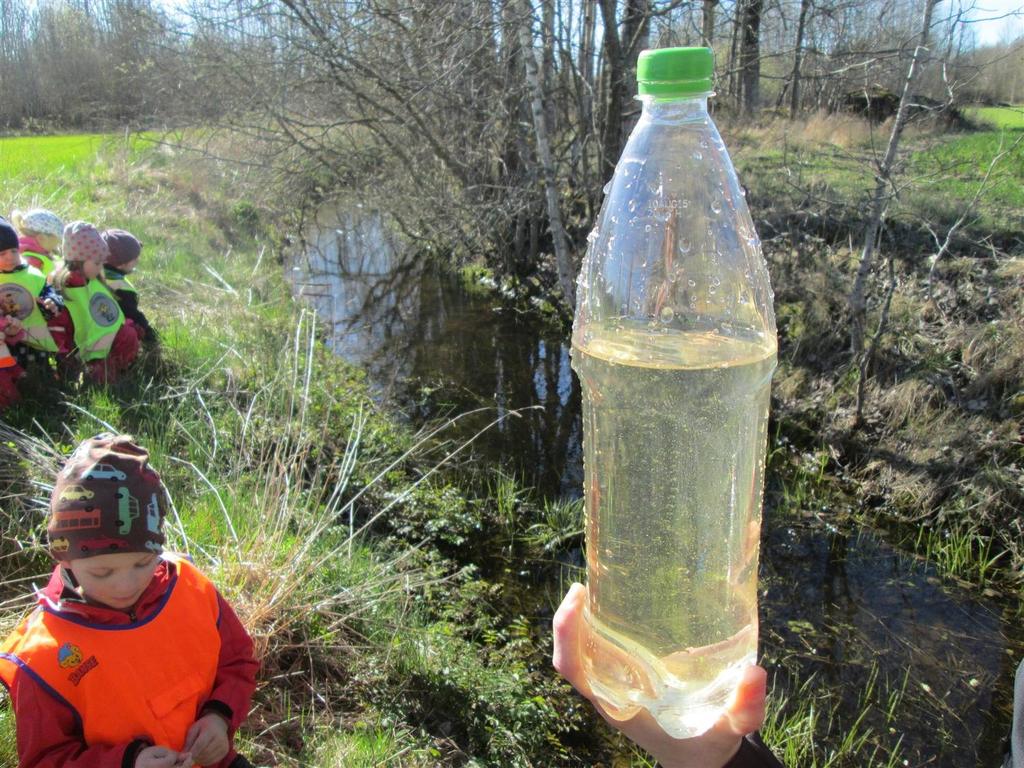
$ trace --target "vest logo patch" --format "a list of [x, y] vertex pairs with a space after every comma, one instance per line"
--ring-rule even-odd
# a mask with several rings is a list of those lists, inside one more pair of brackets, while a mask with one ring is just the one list
[[89, 307], [90, 314], [95, 323], [102, 327], [108, 327], [114, 324], [118, 318], [119, 314], [117, 304], [108, 296], [98, 292], [91, 297]]
[[98, 660], [94, 655], [86, 659], [74, 672], [69, 675], [68, 679], [76, 686], [78, 686], [84, 676], [93, 669], [98, 666]]
[[58, 658], [59, 666], [63, 669], [68, 669], [77, 666], [82, 663], [83, 657], [80, 648], [69, 642], [62, 644], [58, 652]]
[[0, 288], [0, 314], [12, 315], [20, 320], [26, 319], [31, 313], [35, 305], [34, 300], [29, 291], [21, 285], [10, 283], [5, 283]]

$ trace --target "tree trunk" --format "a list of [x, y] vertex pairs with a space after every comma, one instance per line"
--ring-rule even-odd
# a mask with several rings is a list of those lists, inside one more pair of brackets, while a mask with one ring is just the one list
[[544, 94], [532, 37], [532, 11], [528, 0], [522, 0], [523, 18], [519, 29], [520, 45], [525, 60], [527, 81], [531, 94], [531, 104], [538, 158], [542, 173], [549, 224], [554, 247], [558, 280], [566, 303], [571, 311], [575, 304], [575, 277], [572, 261], [559, 207], [558, 191], [556, 186], [554, 161], [552, 157], [546, 115]]
[[616, 0], [600, 0], [603, 26], [604, 74], [606, 85], [604, 110], [603, 111], [604, 123], [601, 135], [602, 143], [601, 178], [610, 178], [613, 172], [620, 152], [621, 140], [621, 119], [623, 99], [624, 62], [619, 37], [618, 22], [616, 16]]
[[791, 78], [790, 101], [790, 120], [795, 119], [800, 107], [800, 83], [804, 33], [808, 13], [813, 0], [801, 0], [801, 5], [797, 29], [794, 59], [794, 65]]
[[749, 115], [756, 113], [759, 107], [760, 97], [759, 83], [760, 79], [760, 56], [759, 52], [760, 26], [764, 0], [745, 0], [742, 9], [742, 35], [740, 57], [742, 103], [742, 113]]
[[635, 63], [640, 50], [647, 44], [650, 24], [650, 9], [648, 0], [627, 0], [621, 30], [616, 15], [617, 0], [599, 0], [602, 14], [607, 95], [604, 130], [602, 134], [603, 152], [603, 177], [610, 178], [621, 151], [625, 138], [631, 127], [632, 114], [626, 112], [625, 107], [630, 96], [635, 93]]
[[582, 188], [587, 199], [587, 216], [590, 217], [595, 206], [595, 191], [600, 188], [601, 182], [593, 182], [591, 178], [592, 171], [590, 145], [594, 129], [593, 111], [595, 86], [594, 71], [594, 41], [596, 21], [596, 5], [592, 2], [584, 2], [582, 12], [582, 24], [578, 63], [580, 94], [579, 140], [580, 162], [579, 166]]
[[739, 107], [738, 88], [738, 73], [737, 50], [739, 37], [740, 23], [740, 8], [734, 5], [733, 12], [733, 20], [728, 63], [729, 80], [728, 81], [728, 91], [730, 98], [734, 100], [736, 106]]
[[873, 267], [875, 250], [882, 220], [889, 202], [887, 191], [891, 183], [891, 177], [903, 131], [908, 117], [911, 88], [918, 69], [918, 64], [926, 51], [933, 10], [939, 0], [925, 0], [925, 7], [919, 36], [906, 76], [897, 112], [885, 155], [876, 173], [876, 184], [873, 197], [870, 201], [861, 254], [853, 288], [848, 298], [851, 330], [850, 347], [851, 354], [857, 359], [863, 352], [867, 301], [866, 292], [866, 281]]
[[[556, 42], [555, 23], [555, 0], [541, 0], [542, 16], [542, 58], [541, 81], [544, 94], [550, 94], [554, 91], [556, 70], [555, 61]], [[545, 105], [547, 125], [552, 134], [557, 135], [559, 130], [555, 100], [545, 99]]]
[[630, 134], [639, 116], [640, 110], [635, 104], [633, 100], [637, 93], [636, 74], [636, 65], [640, 52], [647, 47], [649, 39], [650, 23], [650, 0], [627, 0], [625, 13], [623, 19], [623, 38], [621, 47], [623, 56], [623, 91], [624, 99], [620, 135], [623, 140]]
[[713, 46], [713, 42], [715, 15], [715, 7], [720, 0], [703, 0], [702, 29], [702, 37], [703, 45], [709, 48]]

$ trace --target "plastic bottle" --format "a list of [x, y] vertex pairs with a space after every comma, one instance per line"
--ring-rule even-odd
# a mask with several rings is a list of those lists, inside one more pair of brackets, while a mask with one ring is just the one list
[[698, 735], [713, 725], [730, 699], [745, 666], [755, 662], [757, 646], [757, 569], [770, 380], [776, 364], [776, 335], [771, 290], [759, 241], [728, 153], [707, 110], [713, 64], [710, 48], [644, 50], [638, 62], [638, 89], [644, 109], [616, 167], [580, 273], [571, 360], [583, 387], [587, 559], [589, 594], [584, 662], [590, 686], [613, 716], [626, 719], [645, 707], [677, 739]]

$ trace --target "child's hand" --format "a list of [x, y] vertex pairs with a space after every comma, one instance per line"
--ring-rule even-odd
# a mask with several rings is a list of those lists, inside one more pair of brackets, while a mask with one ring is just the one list
[[8, 316], [7, 321], [3, 329], [7, 337], [16, 337], [23, 329], [23, 325], [20, 319], [13, 316]]
[[137, 755], [134, 764], [135, 768], [174, 768], [180, 766], [191, 766], [193, 762], [191, 756], [187, 751], [180, 753], [163, 746], [152, 746], [144, 749]]
[[667, 768], [722, 768], [739, 749], [742, 737], [760, 727], [765, 717], [766, 672], [756, 665], [747, 669], [729, 706], [715, 725], [701, 736], [687, 739], [674, 739], [664, 732], [651, 715], [645, 709], [626, 721], [616, 720], [610, 716], [591, 692], [585, 677], [580, 656], [585, 630], [582, 613], [587, 591], [582, 585], [573, 584], [553, 619], [554, 635], [553, 665], [594, 707], [609, 724], [656, 757], [660, 766]]
[[202, 766], [212, 765], [220, 761], [227, 755], [229, 748], [228, 725], [224, 718], [216, 714], [211, 713], [200, 718], [189, 729], [186, 735], [184, 749], [191, 752], [193, 761]]
[[52, 298], [48, 298], [39, 301], [42, 308], [51, 315], [57, 314], [58, 308], [56, 303]]

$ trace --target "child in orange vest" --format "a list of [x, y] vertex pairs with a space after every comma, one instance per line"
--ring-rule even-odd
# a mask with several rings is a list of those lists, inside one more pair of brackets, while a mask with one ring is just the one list
[[38, 594], [38, 605], [0, 646], [0, 679], [8, 689], [15, 714], [19, 768], [164, 768], [199, 765], [220, 768], [250, 768], [250, 763], [233, 750], [233, 734], [248, 714], [257, 668], [252, 642], [232, 609], [212, 584], [189, 560], [163, 552], [166, 497], [160, 477], [148, 464], [148, 453], [127, 437], [105, 434], [83, 441], [57, 476], [52, 493], [48, 531], [50, 553], [58, 562], [47, 587]]

